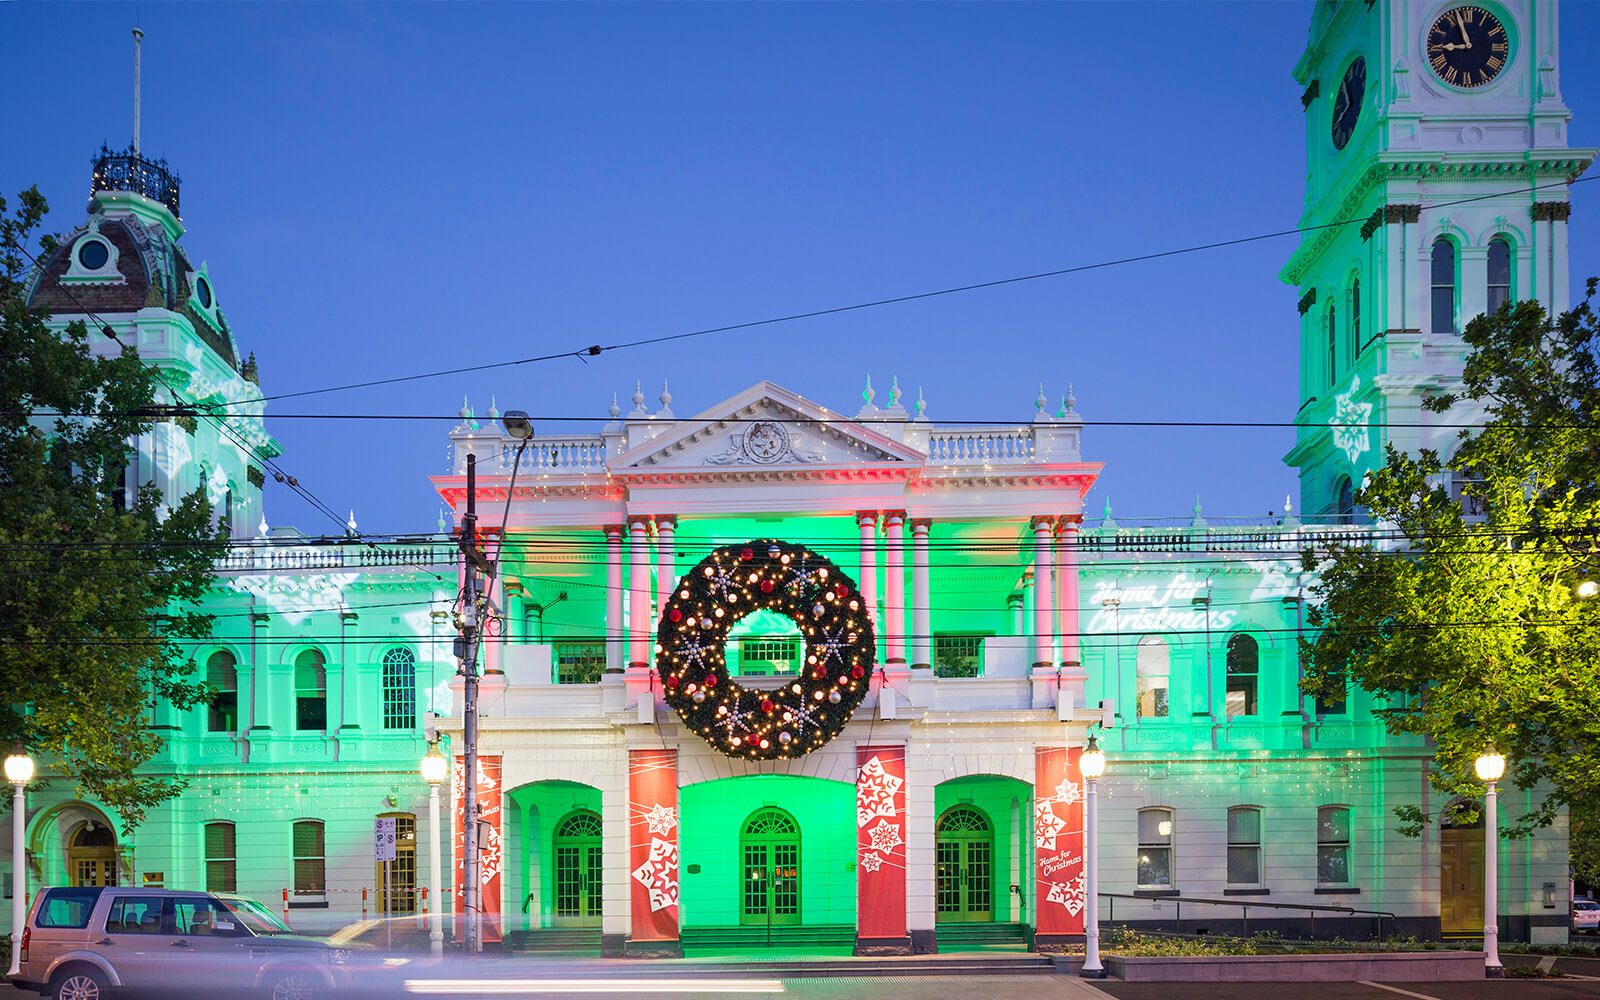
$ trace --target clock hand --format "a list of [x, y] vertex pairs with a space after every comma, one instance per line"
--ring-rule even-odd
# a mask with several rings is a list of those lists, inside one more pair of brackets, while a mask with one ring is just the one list
[[1457, 24], [1463, 38], [1464, 43], [1463, 48], [1471, 48], [1470, 38], [1467, 33], [1461, 13], [1457, 10], [1456, 15]]

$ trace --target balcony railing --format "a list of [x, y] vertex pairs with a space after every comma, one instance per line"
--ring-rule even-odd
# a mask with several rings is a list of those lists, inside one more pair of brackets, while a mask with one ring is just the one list
[[364, 569], [413, 566], [422, 567], [452, 564], [458, 555], [457, 547], [447, 542], [392, 543], [374, 547], [361, 543], [351, 543], [332, 539], [321, 543], [311, 540], [305, 543], [287, 544], [281, 547], [266, 545], [240, 546], [218, 562], [218, 572], [255, 572], [339, 569]]
[[1293, 527], [1269, 526], [1232, 527], [1205, 526], [1201, 527], [1121, 528], [1109, 531], [1085, 530], [1078, 543], [1082, 551], [1093, 553], [1279, 552], [1290, 555], [1312, 547], [1324, 547], [1331, 544], [1376, 545], [1381, 548], [1390, 541], [1389, 534], [1375, 535], [1372, 528], [1344, 525], [1301, 525]]
[[165, 161], [147, 159], [132, 151], [115, 151], [103, 146], [95, 162], [92, 178], [92, 192], [109, 191], [126, 191], [136, 193], [164, 205], [177, 217], [181, 217], [179, 206], [179, 178], [169, 170]]
[[604, 470], [607, 458], [605, 442], [599, 435], [587, 436], [536, 437], [531, 440], [524, 460], [526, 468], [534, 471], [551, 472], [587, 472]]
[[929, 433], [928, 460], [930, 464], [961, 465], [1000, 465], [1027, 464], [1035, 461], [1034, 433], [1030, 427], [973, 427], [944, 431], [936, 430]]

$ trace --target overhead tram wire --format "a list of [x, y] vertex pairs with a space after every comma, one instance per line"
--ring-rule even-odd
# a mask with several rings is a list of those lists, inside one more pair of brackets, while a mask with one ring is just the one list
[[[581, 360], [608, 352], [734, 332], [965, 293], [1209, 251], [1365, 223], [1368, 217], [1364, 216], [1128, 256], [1033, 273], [983, 281], [742, 322], [608, 344], [595, 344], [555, 353], [283, 393], [262, 396], [262, 402], [310, 396], [505, 368], [570, 358]], [[1510, 197], [1555, 188], [1565, 188], [1599, 179], [1599, 175], [1538, 184], [1422, 206], [1422, 211], [1433, 211], [1503, 197]]]

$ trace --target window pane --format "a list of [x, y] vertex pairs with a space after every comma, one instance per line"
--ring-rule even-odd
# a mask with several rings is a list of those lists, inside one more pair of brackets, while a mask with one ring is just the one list
[[1252, 808], [1237, 808], [1228, 810], [1228, 844], [1260, 844], [1261, 815], [1259, 810]]
[[1137, 881], [1140, 886], [1170, 886], [1172, 881], [1171, 870], [1171, 849], [1163, 847], [1140, 847], [1138, 856]]
[[1163, 809], [1149, 809], [1138, 812], [1138, 836], [1140, 845], [1166, 845], [1171, 843], [1173, 825], [1171, 811]]
[[206, 890], [213, 892], [237, 892], [237, 868], [236, 861], [206, 861]]
[[205, 826], [205, 851], [207, 858], [235, 858], [235, 826], [231, 823], [212, 823]]
[[553, 644], [556, 669], [556, 679], [558, 684], [586, 684], [599, 682], [606, 666], [606, 652], [604, 641], [587, 640], [557, 642]]
[[1168, 681], [1170, 674], [1170, 649], [1164, 641], [1155, 637], [1147, 637], [1141, 641], [1138, 647], [1136, 665], [1136, 713], [1138, 717], [1151, 718], [1163, 718], [1168, 716]]
[[1235, 884], [1260, 884], [1260, 848], [1251, 846], [1242, 847], [1230, 846], [1227, 852], [1227, 882]]
[[1256, 677], [1229, 676], [1227, 681], [1226, 698], [1226, 712], [1228, 718], [1258, 715], [1257, 696], [1257, 684]]
[[293, 852], [296, 857], [319, 856], [323, 854], [324, 835], [323, 824], [314, 821], [295, 822], [293, 829]]
[[383, 727], [390, 730], [414, 728], [417, 722], [416, 701], [416, 665], [414, 653], [404, 647], [389, 650], [383, 658], [382, 691]]
[[162, 934], [161, 920], [164, 898], [154, 896], [124, 896], [113, 900], [106, 918], [106, 933], [111, 934]]
[[1318, 848], [1318, 881], [1322, 883], [1346, 883], [1350, 882], [1348, 860], [1349, 848], [1345, 846], [1323, 846]]
[[1510, 286], [1510, 258], [1509, 245], [1504, 239], [1496, 239], [1490, 242], [1488, 258], [1488, 285], [1493, 286]]
[[294, 861], [295, 891], [299, 893], [313, 894], [325, 891], [325, 862], [321, 859], [298, 859]]
[[1342, 807], [1321, 807], [1318, 812], [1318, 843], [1348, 843], [1350, 839], [1350, 810]]
[[1453, 285], [1455, 277], [1454, 252], [1453, 246], [1448, 240], [1440, 239], [1433, 244], [1431, 259], [1431, 279], [1433, 285]]

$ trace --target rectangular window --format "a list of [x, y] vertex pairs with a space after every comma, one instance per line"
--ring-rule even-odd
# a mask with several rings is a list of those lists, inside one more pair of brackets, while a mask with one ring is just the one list
[[599, 682], [606, 666], [606, 650], [604, 641], [596, 640], [554, 642], [554, 655], [557, 684], [590, 684]]
[[107, 914], [105, 930], [107, 934], [144, 934], [153, 935], [162, 933], [162, 913], [164, 898], [159, 896], [124, 896], [114, 899]]
[[762, 637], [748, 637], [740, 642], [740, 676], [764, 676], [791, 675], [797, 673], [800, 657], [800, 642], [794, 639]]
[[327, 730], [327, 698], [325, 661], [320, 651], [308, 650], [300, 654], [296, 661], [295, 672], [295, 708], [296, 728], [302, 730]]
[[243, 936], [244, 932], [231, 913], [205, 896], [180, 896], [172, 898], [166, 922], [167, 933], [185, 936]]
[[206, 890], [213, 892], [237, 892], [236, 827], [232, 822], [214, 822], [204, 825], [204, 836]]
[[1343, 695], [1328, 696], [1318, 695], [1315, 699], [1315, 713], [1320, 716], [1341, 716], [1347, 714], [1347, 697]]
[[1349, 808], [1340, 806], [1326, 806], [1318, 809], [1317, 852], [1317, 868], [1318, 882], [1322, 884], [1341, 885], [1349, 884], [1351, 880], [1350, 863], [1351, 841], [1351, 812]]
[[324, 834], [324, 823], [316, 820], [295, 821], [292, 830], [292, 852], [294, 884], [294, 892], [298, 895], [322, 895], [326, 890]]
[[1261, 810], [1253, 807], [1234, 807], [1227, 811], [1227, 882], [1231, 885], [1248, 885], [1253, 886], [1261, 884]]
[[237, 660], [231, 652], [220, 650], [211, 654], [206, 663], [206, 682], [214, 691], [207, 713], [207, 732], [237, 732], [238, 710]]
[[1138, 646], [1136, 660], [1136, 713], [1138, 718], [1167, 718], [1169, 713], [1170, 649], [1164, 641], [1152, 635], [1141, 640]]
[[982, 675], [983, 634], [964, 634], [946, 633], [935, 635], [933, 641], [933, 668], [936, 677], [976, 677]]
[[1432, 332], [1456, 332], [1455, 308], [1456, 274], [1454, 246], [1447, 239], [1439, 238], [1433, 245], [1430, 263], [1431, 300], [1430, 307]]
[[1511, 300], [1511, 259], [1509, 242], [1503, 238], [1496, 238], [1490, 242], [1487, 264], [1487, 312], [1493, 314]]
[[1174, 827], [1172, 811], [1167, 809], [1143, 809], [1138, 814], [1137, 885], [1146, 888], [1170, 888], [1173, 883], [1172, 851]]

